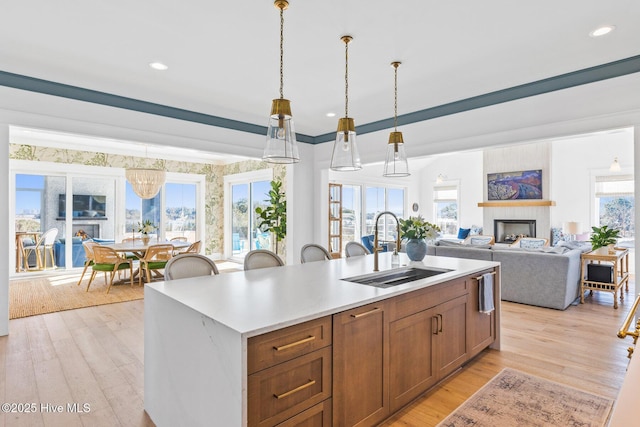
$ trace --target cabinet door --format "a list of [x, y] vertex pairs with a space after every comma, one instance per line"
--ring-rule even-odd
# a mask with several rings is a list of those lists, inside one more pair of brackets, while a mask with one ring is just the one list
[[[468, 320], [467, 330], [469, 358], [472, 358], [485, 348], [489, 346], [495, 339], [495, 310], [489, 314], [479, 312], [479, 283], [477, 279], [470, 277], [468, 279], [470, 283], [469, 289]], [[499, 303], [494, 299], [494, 304]]]
[[334, 315], [333, 340], [334, 344], [333, 419], [333, 426], [369, 426], [374, 425], [386, 418], [389, 414], [388, 387], [388, 374], [386, 362], [388, 357], [388, 323], [385, 302], [371, 304]]
[[429, 309], [390, 323], [389, 335], [390, 351], [390, 404], [392, 412], [396, 411], [424, 392], [436, 382], [435, 369], [432, 356], [433, 346], [432, 338], [438, 333], [436, 326], [439, 324], [435, 309]]
[[437, 379], [441, 379], [459, 367], [466, 361], [467, 357], [466, 327], [468, 295], [464, 295], [435, 307], [435, 318], [437, 331], [436, 331], [434, 343], [436, 370]]

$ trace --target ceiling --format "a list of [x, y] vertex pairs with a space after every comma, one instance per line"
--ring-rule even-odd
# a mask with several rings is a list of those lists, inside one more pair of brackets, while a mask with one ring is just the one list
[[[360, 127], [392, 118], [394, 105], [392, 60], [403, 62], [398, 71], [398, 114], [405, 115], [640, 55], [640, 2], [636, 0], [597, 1], [571, 0], [544, 0], [521, 2], [511, 0], [473, 1], [398, 0], [390, 3], [377, 0], [290, 0], [290, 8], [284, 12], [284, 96], [291, 100], [296, 131], [305, 142], [324, 142], [336, 127], [338, 118], [344, 116], [344, 44], [339, 38], [346, 33], [355, 37], [349, 48], [349, 114]], [[7, 72], [220, 118], [223, 124], [265, 127], [272, 99], [279, 97], [279, 13], [270, 0], [217, 1], [187, 0], [179, 2], [142, 0], [121, 1], [22, 0], [3, 5], [4, 21], [0, 31], [0, 84], [7, 84]], [[590, 38], [589, 32], [604, 24], [616, 26], [608, 36]], [[165, 71], [154, 71], [147, 64], [159, 60], [170, 67]]]

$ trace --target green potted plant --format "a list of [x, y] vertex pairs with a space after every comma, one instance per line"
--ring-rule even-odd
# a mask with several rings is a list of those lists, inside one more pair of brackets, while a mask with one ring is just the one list
[[420, 216], [414, 217], [410, 217], [407, 219], [399, 219], [400, 225], [400, 237], [407, 241], [405, 245], [407, 256], [413, 261], [419, 261], [423, 259], [426, 254], [427, 246], [425, 239], [431, 240], [436, 238], [440, 229], [437, 225], [428, 222]]
[[282, 181], [275, 180], [271, 182], [271, 189], [269, 192], [269, 199], [264, 201], [270, 203], [266, 208], [258, 207], [255, 208], [255, 213], [259, 215], [260, 221], [257, 227], [264, 231], [272, 232], [275, 237], [275, 252], [278, 253], [278, 243], [286, 237], [286, 206], [285, 194], [281, 191]]
[[592, 233], [590, 239], [592, 246], [593, 250], [615, 244], [619, 236], [620, 230], [616, 229], [612, 229], [607, 226], [608, 225], [604, 225], [600, 227], [592, 226]]

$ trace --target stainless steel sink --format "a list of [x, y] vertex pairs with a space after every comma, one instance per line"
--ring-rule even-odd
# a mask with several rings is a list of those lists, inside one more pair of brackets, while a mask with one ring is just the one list
[[448, 269], [426, 268], [404, 267], [390, 270], [346, 278], [341, 279], [347, 281], [382, 288], [386, 288], [418, 280], [451, 271], [453, 271]]

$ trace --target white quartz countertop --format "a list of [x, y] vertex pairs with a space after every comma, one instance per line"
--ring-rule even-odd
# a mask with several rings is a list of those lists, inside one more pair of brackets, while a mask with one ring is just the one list
[[[350, 282], [341, 279], [373, 272], [373, 255], [362, 256], [279, 267], [227, 273], [212, 276], [184, 279], [147, 284], [145, 291], [157, 291], [236, 331], [246, 338], [384, 299], [498, 266], [496, 262], [444, 257], [426, 256], [422, 262], [412, 262], [401, 252], [400, 257], [400, 266], [429, 267], [453, 270], [435, 276], [387, 288], [382, 288]], [[380, 253], [379, 258], [379, 271], [391, 270], [391, 253]]]

